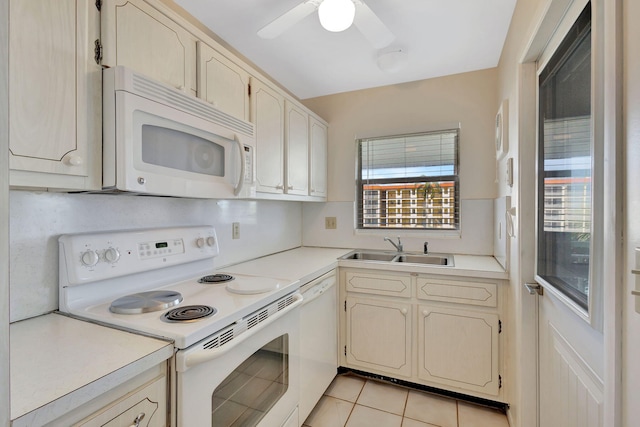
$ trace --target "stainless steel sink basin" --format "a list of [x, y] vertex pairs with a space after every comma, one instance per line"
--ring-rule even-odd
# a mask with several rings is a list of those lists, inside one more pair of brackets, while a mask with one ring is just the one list
[[424, 264], [442, 266], [454, 266], [453, 255], [435, 255], [407, 254], [400, 254], [392, 261], [396, 262], [407, 263]]
[[385, 261], [390, 262], [396, 257], [395, 253], [374, 252], [364, 251], [354, 251], [340, 258], [342, 259], [353, 260]]
[[378, 251], [370, 250], [356, 250], [340, 258], [346, 260], [373, 261], [391, 262], [419, 264], [425, 265], [453, 267], [454, 265], [454, 257], [450, 254], [416, 254]]

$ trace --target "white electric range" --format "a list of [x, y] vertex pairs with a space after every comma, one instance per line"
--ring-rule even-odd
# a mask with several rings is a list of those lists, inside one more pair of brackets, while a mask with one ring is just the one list
[[[214, 258], [220, 253], [215, 229], [210, 226], [197, 226], [63, 235], [59, 238], [60, 260], [60, 311], [78, 317], [140, 333], [172, 340], [176, 349], [175, 404], [177, 408], [175, 424], [179, 426], [223, 426], [227, 425], [278, 426], [292, 421], [297, 414], [298, 376], [299, 306], [302, 301], [298, 282], [270, 277], [230, 274], [214, 270]], [[227, 382], [239, 375], [246, 380], [236, 385], [237, 389], [230, 393]], [[254, 393], [264, 387], [259, 399]], [[250, 372], [243, 371], [250, 364], [254, 369]]]

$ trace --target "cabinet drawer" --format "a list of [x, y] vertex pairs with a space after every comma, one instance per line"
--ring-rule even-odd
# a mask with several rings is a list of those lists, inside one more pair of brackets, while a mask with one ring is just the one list
[[411, 277], [407, 275], [400, 275], [371, 273], [356, 271], [347, 271], [345, 274], [346, 290], [349, 292], [356, 292], [388, 296], [407, 297], [411, 297]]
[[497, 291], [497, 284], [495, 283], [448, 280], [438, 278], [436, 279], [428, 277], [417, 277], [417, 298], [425, 300], [446, 302], [489, 307], [497, 307], [498, 302]]
[[166, 396], [167, 380], [166, 376], [162, 376], [157, 379], [123, 397], [112, 404], [75, 425], [73, 427], [92, 427], [96, 426], [109, 427], [127, 427], [135, 424], [136, 417], [140, 417], [139, 427], [164, 427], [166, 424]]

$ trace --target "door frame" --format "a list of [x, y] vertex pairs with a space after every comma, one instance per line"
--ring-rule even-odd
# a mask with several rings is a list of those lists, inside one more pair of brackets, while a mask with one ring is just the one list
[[[623, 256], [622, 233], [623, 226], [622, 205], [623, 188], [622, 131], [622, 0], [592, 0], [592, 7], [601, 15], [603, 32], [604, 68], [603, 112], [604, 116], [604, 205], [603, 220], [604, 232], [602, 258], [603, 304], [604, 362], [604, 405], [603, 421], [605, 426], [622, 427], [622, 389], [621, 385], [622, 355], [622, 330]], [[518, 130], [519, 134], [518, 175], [520, 226], [518, 230], [519, 252], [519, 272], [517, 286], [521, 288], [524, 283], [533, 282], [535, 245], [535, 186], [536, 174], [535, 163], [530, 160], [536, 158], [537, 70], [536, 63], [555, 31], [559, 23], [574, 0], [548, 0], [540, 19], [535, 26], [519, 65], [518, 81], [519, 93]], [[526, 348], [521, 349], [527, 360], [520, 373], [523, 381], [519, 404], [524, 409], [532, 402], [536, 402], [536, 411], [524, 411], [521, 418], [523, 426], [537, 426], [539, 422], [538, 415], [538, 331], [537, 323], [538, 298], [528, 295], [519, 288], [521, 309], [516, 321], [527, 338], [523, 338]], [[524, 372], [527, 366], [536, 373], [535, 384], [530, 371]], [[531, 311], [535, 305], [535, 322], [531, 321]], [[528, 297], [536, 301], [525, 301]]]

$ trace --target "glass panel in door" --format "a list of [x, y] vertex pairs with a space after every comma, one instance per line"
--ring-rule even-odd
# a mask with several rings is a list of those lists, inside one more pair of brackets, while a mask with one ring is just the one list
[[539, 80], [539, 103], [538, 216], [537, 275], [562, 293], [584, 310], [588, 312], [592, 219], [592, 161], [593, 157], [591, 93], [591, 10], [588, 6], [582, 13], [541, 73]]
[[266, 344], [238, 366], [214, 391], [212, 397], [212, 427], [249, 427], [256, 426], [267, 413], [287, 391], [289, 384], [289, 378], [288, 335], [283, 335]]

